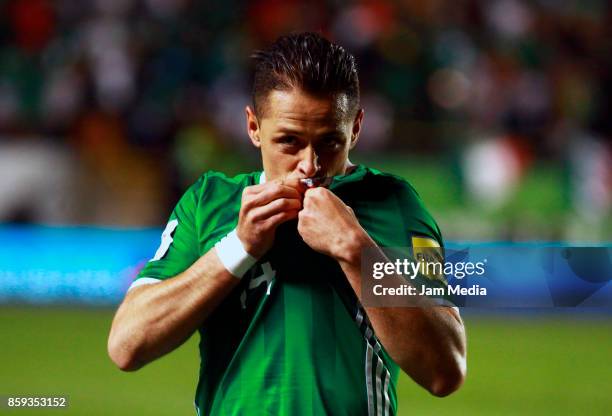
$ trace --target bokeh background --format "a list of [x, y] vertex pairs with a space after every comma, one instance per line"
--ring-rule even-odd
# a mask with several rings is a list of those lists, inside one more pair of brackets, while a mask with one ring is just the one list
[[[352, 160], [406, 177], [416, 187], [449, 241], [553, 241], [571, 244], [611, 244], [612, 228], [612, 6], [605, 0], [481, 0], [327, 1], [265, 0], [261, 1], [119, 0], [6, 0], [0, 2], [0, 332], [0, 395], [64, 394], [71, 398], [70, 414], [183, 414], [191, 412], [198, 365], [196, 339], [136, 374], [122, 374], [112, 366], [105, 353], [105, 342], [113, 310], [135, 273], [155, 250], [161, 228], [180, 195], [202, 172], [213, 168], [230, 174], [260, 169], [260, 162], [245, 133], [244, 107], [250, 103], [250, 53], [270, 44], [278, 35], [301, 30], [318, 31], [348, 48], [357, 57], [365, 112], [364, 130]], [[606, 371], [612, 359], [612, 315], [606, 310], [465, 310], [470, 345], [470, 374], [462, 391], [447, 399], [433, 399], [403, 376], [400, 383], [400, 414], [606, 414], [612, 406], [612, 382]]]

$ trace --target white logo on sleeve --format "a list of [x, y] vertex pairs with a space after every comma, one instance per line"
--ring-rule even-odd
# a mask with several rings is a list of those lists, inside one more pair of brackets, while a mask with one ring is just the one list
[[161, 238], [161, 243], [154, 256], [150, 261], [157, 261], [163, 258], [166, 254], [170, 246], [173, 241], [173, 234], [178, 225], [178, 219], [173, 219], [168, 223], [163, 232]]

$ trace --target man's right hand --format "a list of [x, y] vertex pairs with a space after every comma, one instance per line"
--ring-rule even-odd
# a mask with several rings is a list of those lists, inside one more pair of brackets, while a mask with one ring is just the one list
[[287, 179], [283, 180], [279, 179], [261, 184], [247, 187], [243, 191], [237, 231], [237, 235], [247, 252], [255, 258], [260, 258], [270, 249], [274, 241], [276, 228], [284, 222], [297, 218], [298, 214], [302, 207], [304, 188], [297, 179], [293, 180]]

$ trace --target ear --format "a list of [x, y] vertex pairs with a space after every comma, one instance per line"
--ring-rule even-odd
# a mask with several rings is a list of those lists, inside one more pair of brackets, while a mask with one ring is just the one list
[[255, 147], [260, 148], [261, 144], [260, 135], [259, 123], [256, 116], [254, 110], [250, 106], [246, 106], [245, 108], [247, 128], [247, 133], [252, 143]]
[[356, 144], [358, 140], [361, 129], [361, 125], [363, 120], [364, 114], [364, 109], [360, 109], [357, 113], [353, 122], [351, 138], [350, 149], [353, 149]]

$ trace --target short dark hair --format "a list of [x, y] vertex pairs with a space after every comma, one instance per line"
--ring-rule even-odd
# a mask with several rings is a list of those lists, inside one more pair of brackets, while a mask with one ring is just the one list
[[346, 94], [349, 106], [348, 110], [353, 115], [359, 107], [359, 98], [360, 94], [357, 68], [354, 56], [339, 45], [333, 43], [319, 34], [311, 32], [307, 32], [283, 36], [279, 38], [267, 49], [255, 52], [252, 56], [254, 63], [254, 74], [252, 95], [255, 112], [259, 115], [263, 114], [267, 97], [272, 90], [290, 90], [297, 87], [308, 93], [318, 95], [331, 96], [342, 93]]

